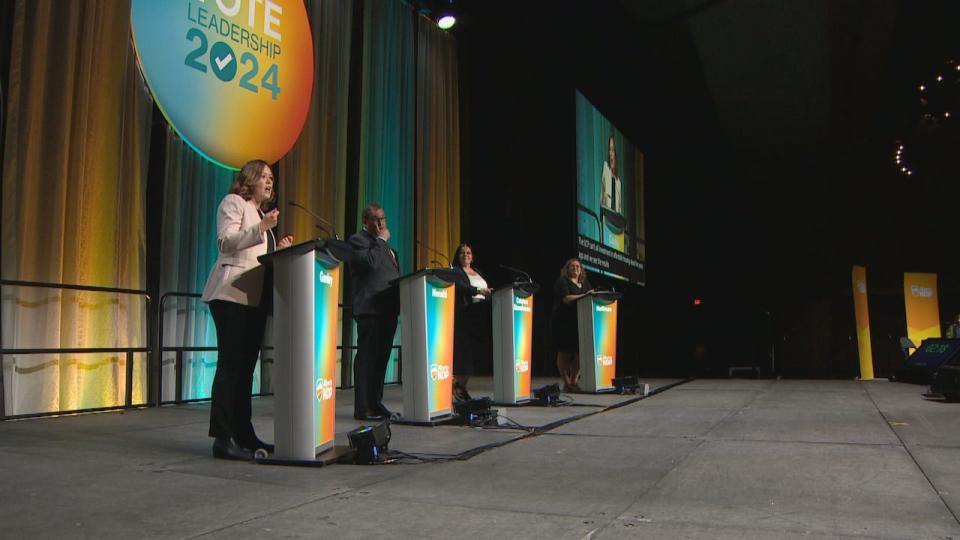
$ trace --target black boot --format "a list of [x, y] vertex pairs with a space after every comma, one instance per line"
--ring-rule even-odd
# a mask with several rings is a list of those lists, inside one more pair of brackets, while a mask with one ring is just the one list
[[213, 444], [212, 449], [213, 456], [218, 459], [225, 459], [245, 461], [252, 460], [253, 456], [251, 451], [237, 445], [232, 438], [216, 438]]

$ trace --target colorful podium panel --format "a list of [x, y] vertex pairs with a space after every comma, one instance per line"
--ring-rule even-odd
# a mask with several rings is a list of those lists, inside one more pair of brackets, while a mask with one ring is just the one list
[[530, 400], [531, 386], [533, 294], [536, 287], [533, 283], [523, 283], [497, 289], [493, 295], [494, 399], [496, 403], [515, 404]]
[[454, 311], [456, 299], [453, 279], [448, 279], [447, 270], [437, 269], [426, 269], [398, 279], [401, 305], [401, 338], [402, 352], [403, 404], [402, 421], [430, 423], [435, 420], [452, 414], [452, 378]]
[[335, 422], [337, 314], [340, 283], [340, 261], [319, 251], [326, 243], [321, 240], [314, 240], [261, 257], [260, 261], [274, 267], [274, 334], [276, 358], [274, 369], [275, 437], [275, 458], [285, 460], [311, 461], [334, 445]]
[[587, 392], [601, 392], [614, 390], [613, 379], [616, 375], [616, 344], [617, 322], [617, 304], [621, 294], [609, 292], [591, 293], [577, 301], [580, 367], [580, 388]]

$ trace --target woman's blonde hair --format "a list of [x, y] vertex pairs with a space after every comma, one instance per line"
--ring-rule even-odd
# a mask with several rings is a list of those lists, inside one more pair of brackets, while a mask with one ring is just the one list
[[581, 272], [577, 279], [578, 285], [582, 285], [584, 278], [585, 273], [582, 267], [582, 262], [579, 258], [575, 257], [567, 260], [563, 265], [560, 271], [560, 274], [562, 277], [569, 278], [569, 273], [568, 275], [569, 267], [575, 262], [580, 263], [581, 267]]

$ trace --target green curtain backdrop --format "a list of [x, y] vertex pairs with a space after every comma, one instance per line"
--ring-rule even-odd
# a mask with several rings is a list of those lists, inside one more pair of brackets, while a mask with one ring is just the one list
[[[109, 0], [62, 2], [50, 0], [20, 0], [15, 4], [10, 62], [3, 175], [2, 272], [3, 279], [145, 289], [145, 191], [151, 105], [132, 52], [129, 28], [129, 1]], [[137, 296], [18, 287], [3, 287], [3, 346], [16, 348], [146, 347], [145, 302]], [[126, 359], [124, 354], [11, 355], [3, 358], [4, 414], [15, 415], [114, 406], [124, 403]], [[134, 360], [133, 403], [144, 403], [145, 354], [137, 354]]]
[[417, 268], [425, 267], [438, 258], [430, 249], [443, 253], [448, 261], [461, 240], [460, 235], [460, 145], [457, 52], [456, 43], [453, 36], [441, 30], [429, 19], [420, 16], [418, 20], [417, 90], [416, 220], [415, 264]]
[[[414, 267], [413, 255], [414, 137], [415, 124], [414, 111], [415, 60], [414, 53], [414, 13], [410, 6], [398, 0], [368, 0], [364, 4], [359, 166], [356, 230], [361, 227], [362, 209], [371, 201], [379, 202], [385, 210], [391, 235], [390, 243], [398, 252], [401, 274], [409, 273]], [[397, 359], [393, 354], [385, 376], [388, 382], [398, 380]], [[394, 342], [399, 344], [399, 330]]]
[[[220, 202], [229, 189], [235, 173], [207, 161], [186, 144], [168, 127], [166, 135], [160, 281], [160, 297], [168, 293], [200, 293], [217, 257], [217, 235], [216, 212]], [[164, 302], [162, 317], [164, 346], [215, 347], [217, 343], [215, 328], [207, 306], [199, 298], [171, 297]], [[218, 354], [212, 352], [184, 352], [182, 399], [209, 398]], [[176, 398], [175, 353], [166, 351], [162, 356], [162, 399], [167, 402]]]
[[360, 228], [361, 211], [368, 201], [377, 201], [384, 207], [391, 235], [390, 244], [398, 251], [402, 273], [408, 273], [414, 269], [413, 252], [413, 184], [414, 128], [414, 85], [415, 81], [413, 9], [398, 0], [369, 0], [364, 4], [363, 39], [363, 62], [359, 177], [356, 231]]

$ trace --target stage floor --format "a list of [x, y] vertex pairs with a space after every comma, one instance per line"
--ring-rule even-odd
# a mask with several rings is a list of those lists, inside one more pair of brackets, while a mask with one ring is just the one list
[[[394, 426], [390, 448], [411, 453], [454, 455], [485, 446], [496, 446], [468, 459], [412, 464], [294, 468], [212, 460], [207, 436], [207, 404], [0, 423], [0, 538], [321, 538], [615, 538], [680, 538], [743, 539], [834, 538], [960, 539], [960, 405], [922, 400], [922, 386], [886, 382], [738, 380], [693, 381], [643, 380], [663, 392], [632, 402], [638, 396], [574, 395], [572, 407], [507, 407], [505, 414], [520, 425], [551, 427], [547, 432], [443, 426], [437, 427]], [[352, 419], [352, 391], [338, 392], [337, 444], [346, 444], [344, 434], [360, 424]], [[263, 439], [272, 433], [272, 398], [254, 400], [255, 423]], [[476, 378], [469, 387], [475, 398], [490, 394], [490, 378]], [[387, 407], [400, 410], [400, 387], [387, 386]], [[534, 380], [534, 387], [555, 381]]]

